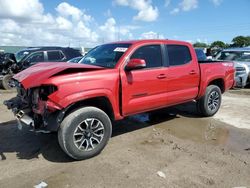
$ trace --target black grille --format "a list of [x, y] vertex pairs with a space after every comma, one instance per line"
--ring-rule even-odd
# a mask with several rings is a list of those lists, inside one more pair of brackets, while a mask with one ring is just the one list
[[247, 70], [243, 67], [236, 67], [236, 71], [245, 71]]
[[17, 91], [17, 95], [22, 98], [23, 98], [27, 97], [28, 93], [27, 92], [29, 91], [25, 90], [25, 88], [20, 84], [22, 83], [16, 82], [15, 84]]

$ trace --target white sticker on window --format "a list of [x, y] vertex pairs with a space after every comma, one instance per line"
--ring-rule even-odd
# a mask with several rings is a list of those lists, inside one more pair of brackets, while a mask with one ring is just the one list
[[120, 47], [118, 47], [113, 50], [116, 52], [127, 52], [125, 51], [129, 48]]

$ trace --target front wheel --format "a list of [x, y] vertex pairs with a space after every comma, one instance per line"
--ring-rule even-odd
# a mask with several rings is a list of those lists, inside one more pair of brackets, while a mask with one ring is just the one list
[[59, 143], [61, 147], [65, 152], [67, 154], [71, 157], [77, 160], [81, 160], [93, 157], [99, 154], [104, 148], [108, 142], [109, 138], [111, 137], [112, 129], [112, 125], [110, 120], [106, 113], [99, 109], [94, 107], [85, 107], [74, 111], [67, 116], [66, 117], [61, 124], [58, 133], [58, 137]]
[[202, 116], [209, 117], [214, 115], [215, 114], [216, 114], [220, 107], [221, 103], [221, 90], [218, 86], [214, 85], [211, 85], [207, 87], [205, 95], [200, 99], [197, 102], [197, 107], [199, 112]]

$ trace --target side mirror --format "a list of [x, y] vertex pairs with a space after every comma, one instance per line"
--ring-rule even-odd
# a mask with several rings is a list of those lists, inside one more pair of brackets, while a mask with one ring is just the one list
[[146, 63], [145, 60], [141, 59], [131, 59], [128, 63], [125, 68], [126, 71], [136, 70], [138, 69], [142, 69], [146, 67]]

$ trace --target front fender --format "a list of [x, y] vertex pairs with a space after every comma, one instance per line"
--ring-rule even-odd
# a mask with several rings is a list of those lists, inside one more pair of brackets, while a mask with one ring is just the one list
[[119, 113], [118, 94], [112, 92], [111, 90], [107, 89], [92, 89], [94, 90], [80, 91], [82, 92], [73, 93], [69, 95], [65, 96], [59, 100], [57, 99], [59, 98], [53, 98], [53, 95], [48, 97], [53, 101], [55, 102], [59, 105], [64, 108], [66, 108], [71, 105], [80, 101], [85, 101], [83, 100], [91, 99], [99, 97], [105, 97], [108, 99], [112, 106], [115, 117], [115, 119], [121, 119], [120, 113]]

